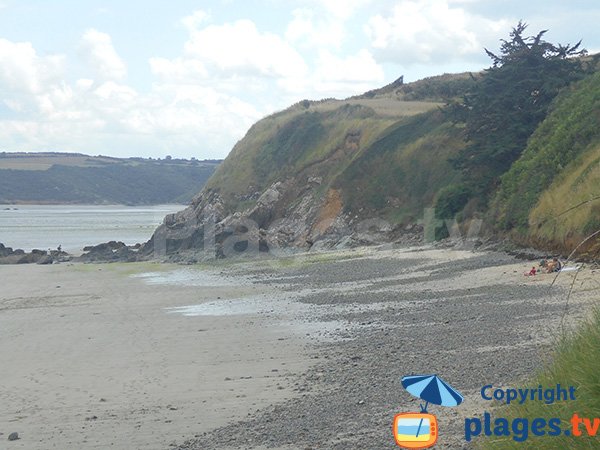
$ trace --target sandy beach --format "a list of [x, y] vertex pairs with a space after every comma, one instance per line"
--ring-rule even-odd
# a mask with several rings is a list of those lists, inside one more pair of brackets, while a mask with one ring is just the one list
[[[24, 265], [0, 267], [2, 290], [0, 297], [0, 377], [1, 382], [0, 448], [23, 449], [141, 449], [162, 449], [202, 432], [243, 418], [257, 409], [289, 397], [292, 377], [306, 369], [308, 363], [299, 334], [279, 326], [267, 314], [186, 316], [170, 308], [234, 299], [267, 299], [272, 288], [221, 278], [199, 276], [194, 285], [150, 283], [136, 274], [151, 272], [157, 275], [181, 271], [178, 267], [146, 265], [59, 265], [48, 266]], [[6, 443], [8, 433], [19, 432], [21, 440]]]
[[[365, 449], [395, 448], [390, 428], [394, 413], [416, 410], [418, 403], [400, 387], [399, 377], [413, 373], [438, 373], [463, 392], [467, 400], [460, 408], [435, 411], [443, 428], [437, 448], [463, 448], [461, 429], [464, 418], [484, 411], [478, 391], [486, 382], [504, 385], [524, 380], [538, 369], [563, 325], [570, 326], [583, 318], [594, 303], [597, 292], [591, 269], [562, 274], [552, 288], [553, 275], [522, 276], [532, 263], [501, 254], [430, 248], [403, 249], [380, 247], [257, 261], [219, 263], [216, 267], [170, 265], [149, 263], [1, 266], [0, 321], [0, 404], [0, 442], [8, 449], [170, 449], [278, 448]], [[566, 293], [577, 273], [577, 280], [567, 306]], [[5, 442], [10, 432], [18, 432], [21, 440]]]

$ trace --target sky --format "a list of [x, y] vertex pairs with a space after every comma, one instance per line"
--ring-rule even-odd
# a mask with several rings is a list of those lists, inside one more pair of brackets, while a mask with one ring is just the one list
[[481, 70], [491, 65], [484, 48], [495, 51], [520, 19], [528, 23], [530, 35], [547, 28], [546, 40], [556, 43], [574, 43], [581, 39], [585, 48], [592, 53], [600, 51], [600, 5], [599, 1], [481, 0], [172, 0], [0, 0], [0, 151], [58, 151], [115, 156], [174, 157], [205, 159], [224, 158], [255, 121], [303, 99], [343, 98], [383, 86], [403, 75], [406, 83], [438, 74]]

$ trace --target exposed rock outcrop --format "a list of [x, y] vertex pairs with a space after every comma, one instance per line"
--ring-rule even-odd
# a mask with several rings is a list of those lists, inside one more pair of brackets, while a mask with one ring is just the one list
[[205, 191], [195, 199], [193, 204], [181, 212], [167, 216], [162, 224], [155, 232], [151, 240], [142, 247], [137, 255], [139, 259], [152, 258], [191, 262], [236, 256], [256, 256], [261, 253], [288, 253], [294, 249], [305, 250], [327, 249], [388, 242], [410, 236], [409, 242], [416, 243], [420, 241], [423, 228], [399, 229], [380, 219], [359, 220], [345, 214], [340, 193], [335, 189], [329, 189], [321, 197], [317, 191], [321, 184], [314, 177], [306, 178], [301, 185], [297, 179], [275, 182], [262, 193], [254, 205], [244, 210], [227, 213], [223, 201], [216, 192]]
[[10, 247], [6, 247], [4, 244], [0, 243], [0, 264], [29, 264], [33, 263], [42, 264], [51, 264], [57, 262], [64, 262], [70, 260], [71, 256], [67, 253], [60, 250], [54, 250], [48, 251], [44, 250], [34, 249], [30, 252], [26, 252], [21, 249], [16, 249], [14, 250]]
[[128, 246], [122, 242], [112, 241], [106, 243], [102, 243], [94, 246], [88, 246], [83, 249], [85, 253], [76, 259], [83, 262], [133, 262], [138, 260], [138, 250], [140, 247], [139, 243], [135, 246]]
[[0, 258], [2, 258], [10, 255], [13, 254], [13, 249], [9, 247], [5, 247], [5, 245], [1, 243], [0, 244]]

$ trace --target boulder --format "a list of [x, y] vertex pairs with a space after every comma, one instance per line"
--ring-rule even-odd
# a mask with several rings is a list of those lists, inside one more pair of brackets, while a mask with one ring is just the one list
[[45, 255], [38, 259], [36, 263], [42, 265], [46, 265], [51, 264], [54, 262], [54, 258], [50, 255]]
[[13, 254], [13, 249], [9, 247], [5, 247], [4, 244], [0, 243], [0, 257], [4, 257], [9, 256], [12, 254]]
[[84, 248], [84, 254], [76, 259], [83, 262], [132, 262], [137, 261], [137, 257], [138, 253], [133, 245], [131, 248], [124, 243], [119, 241], [108, 241], [110, 242], [103, 243], [93, 246], [88, 246]]
[[16, 264], [27, 264], [36, 263], [44, 257], [48, 256], [47, 251], [43, 250], [34, 249], [29, 253], [23, 252], [20, 257], [16, 260]]
[[268, 207], [272, 207], [279, 199], [281, 195], [280, 190], [283, 186], [283, 183], [277, 182], [272, 185], [258, 198], [257, 203], [259, 205], [267, 206]]
[[8, 437], [8, 441], [15, 441], [20, 439], [19, 434], [16, 432], [11, 432]]
[[13, 249], [0, 244], [0, 264], [29, 264], [33, 263], [42, 264], [51, 264], [55, 262], [63, 262], [71, 260], [71, 255], [63, 251], [55, 250], [48, 252], [44, 250], [34, 249], [29, 253], [27, 253], [21, 249], [17, 249], [13, 251]]

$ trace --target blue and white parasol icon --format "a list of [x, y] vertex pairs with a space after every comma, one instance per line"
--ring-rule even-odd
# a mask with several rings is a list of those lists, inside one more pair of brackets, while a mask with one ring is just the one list
[[[449, 385], [436, 375], [418, 375], [414, 376], [406, 376], [401, 379], [402, 386], [410, 393], [426, 402], [424, 408], [421, 404], [421, 413], [426, 413], [428, 404], [431, 403], [437, 405], [451, 407], [456, 406], [462, 403], [464, 398], [460, 393]], [[418, 437], [423, 420], [421, 419], [416, 435]]]

